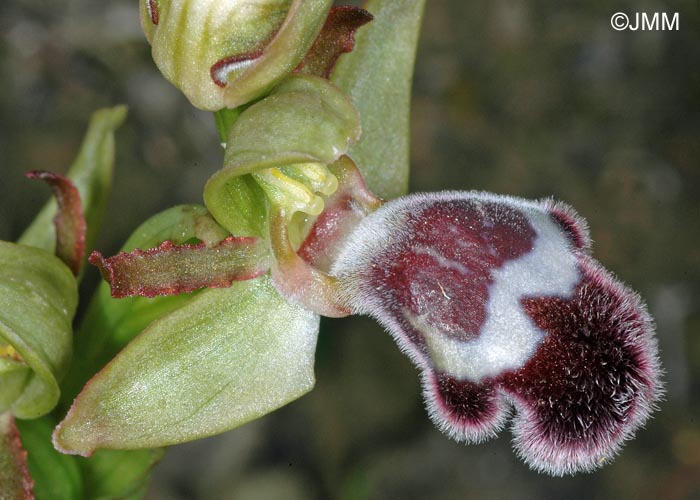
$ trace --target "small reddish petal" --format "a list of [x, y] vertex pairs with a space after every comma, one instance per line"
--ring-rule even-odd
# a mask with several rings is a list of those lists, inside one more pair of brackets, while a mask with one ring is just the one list
[[319, 215], [306, 238], [297, 252], [300, 257], [308, 263], [324, 272], [328, 271], [342, 249], [347, 238], [363, 218], [381, 206], [381, 200], [374, 196], [367, 188], [356, 166], [349, 157], [343, 156], [328, 168], [338, 181], [338, 189], [326, 200], [324, 211]]
[[56, 231], [56, 254], [71, 270], [76, 276], [79, 274], [85, 252], [86, 223], [83, 212], [79, 191], [68, 178], [54, 173], [39, 170], [28, 172], [26, 176], [32, 179], [41, 179], [48, 183], [57, 201], [58, 207], [58, 212], [54, 219], [54, 223]]
[[106, 259], [97, 250], [90, 255], [89, 262], [98, 267], [103, 278], [110, 284], [112, 297], [119, 298], [134, 296], [151, 297], [187, 293], [200, 288], [223, 288], [231, 286], [232, 282], [254, 278], [267, 272], [269, 268], [267, 251], [262, 241], [255, 238], [244, 238], [229, 237], [212, 247], [206, 247], [205, 243], [178, 245], [166, 240], [157, 248], [145, 250], [137, 249], [129, 253], [122, 253]]
[[294, 72], [311, 74], [325, 78], [329, 78], [338, 59], [341, 55], [352, 51], [355, 44], [354, 34], [357, 29], [372, 20], [373, 16], [365, 10], [354, 6], [338, 6], [331, 9], [322, 29], [311, 48]]
[[300, 257], [313, 266], [325, 271], [329, 269], [337, 252], [335, 248], [342, 248], [342, 240], [357, 224], [363, 215], [349, 195], [336, 197], [333, 204], [326, 203], [326, 209], [319, 215], [306, 238], [297, 252]]
[[478, 384], [463, 380], [459, 380], [444, 373], [435, 373], [429, 370], [425, 372], [423, 382], [424, 394], [429, 414], [435, 425], [443, 432], [452, 438], [460, 442], [477, 443], [496, 436], [503, 426], [508, 413], [492, 382], [488, 381]]
[[523, 306], [536, 325], [548, 334], [533, 358], [521, 369], [501, 377], [499, 384], [512, 395], [521, 413], [514, 422], [514, 439], [516, 448], [523, 458], [535, 468], [557, 475], [596, 468], [615, 455], [621, 446], [648, 417], [660, 392], [660, 372], [652, 321], [637, 295], [617, 281], [604, 269], [585, 255], [580, 256], [583, 279], [570, 299], [547, 297], [523, 299]]

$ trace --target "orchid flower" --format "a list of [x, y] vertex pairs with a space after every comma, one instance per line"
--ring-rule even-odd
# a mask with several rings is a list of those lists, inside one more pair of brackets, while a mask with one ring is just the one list
[[653, 323], [639, 297], [622, 284], [590, 256], [590, 239], [585, 221], [568, 206], [550, 201], [537, 202], [485, 193], [445, 192], [407, 196], [389, 203], [361, 221], [333, 263], [331, 274], [338, 277], [338, 300], [356, 314], [370, 314], [382, 324], [421, 371], [424, 395], [430, 417], [438, 428], [458, 441], [479, 442], [495, 435], [504, 426], [513, 405], [517, 413], [512, 422], [515, 450], [532, 468], [558, 475], [593, 469], [606, 462], [648, 417], [660, 392], [659, 367]]
[[[313, 362], [320, 318], [364, 314], [377, 318], [420, 370], [428, 414], [439, 429], [458, 441], [479, 442], [496, 435], [511, 417], [516, 452], [534, 469], [559, 475], [591, 470], [607, 462], [648, 418], [662, 390], [653, 323], [641, 299], [592, 258], [587, 224], [570, 206], [549, 200], [533, 201], [479, 192], [448, 192], [395, 197], [405, 190], [407, 106], [415, 40], [394, 50], [368, 48], [373, 35], [363, 36], [349, 59], [335, 61], [353, 45], [354, 30], [372, 17], [360, 8], [330, 9], [330, 1], [277, 2], [265, 16], [254, 9], [244, 12], [236, 2], [146, 0], [142, 4], [142, 18], [158, 67], [195, 105], [215, 111], [225, 149], [223, 167], [210, 178], [203, 192], [204, 206], [175, 207], [147, 221], [116, 256], [91, 255], [111, 290], [98, 293], [97, 305], [119, 311], [111, 316], [124, 348], [87, 382], [52, 435], [55, 447], [65, 453], [89, 456], [99, 449], [129, 450], [160, 447], [219, 433], [258, 418], [310, 391], [314, 384]], [[377, 10], [376, 21], [397, 31], [415, 34], [423, 3], [401, 0]], [[236, 39], [248, 22], [262, 23], [254, 39]], [[397, 63], [390, 87], [382, 68], [394, 55]], [[134, 310], [157, 312], [126, 327]], [[128, 305], [109, 307], [109, 293]], [[231, 33], [214, 23], [226, 18]], [[203, 36], [215, 28], [220, 37]], [[362, 75], [363, 66], [377, 71]]]
[[[203, 242], [197, 245], [168, 242], [149, 251], [136, 250], [106, 259], [96, 252], [91, 258], [111, 284], [113, 295], [168, 295], [205, 287], [234, 286], [198, 294], [184, 307], [155, 322], [87, 385], [54, 435], [56, 445], [68, 452], [89, 454], [96, 448], [152, 447], [219, 432], [259, 416], [303, 394], [313, 386], [313, 356], [320, 315], [369, 314], [381, 322], [422, 372], [425, 399], [431, 418], [440, 429], [459, 441], [478, 442], [495, 435], [506, 423], [511, 404], [518, 412], [513, 421], [515, 449], [532, 467], [557, 475], [595, 468], [614, 456], [622, 444], [647, 418], [660, 392], [659, 369], [652, 322], [642, 302], [590, 256], [590, 239], [585, 222], [567, 205], [470, 192], [451, 192], [408, 196], [384, 203], [371, 194], [347, 152], [356, 135], [355, 114], [333, 112], [349, 105], [331, 85], [315, 77], [298, 75], [267, 98], [242, 113], [229, 143], [237, 146], [227, 159], [228, 165], [211, 179], [204, 194], [208, 208], [191, 221], [192, 235]], [[247, 221], [221, 209], [234, 181], [266, 201]], [[324, 141], [310, 140], [303, 132], [306, 116], [321, 117], [326, 109]], [[205, 223], [219, 228], [218, 239], [201, 230]], [[317, 216], [310, 226], [296, 215]], [[258, 234], [221, 237], [236, 230]], [[256, 138], [245, 135], [244, 130], [258, 130]], [[254, 123], [268, 123], [264, 133]], [[191, 387], [207, 387], [192, 395]]]

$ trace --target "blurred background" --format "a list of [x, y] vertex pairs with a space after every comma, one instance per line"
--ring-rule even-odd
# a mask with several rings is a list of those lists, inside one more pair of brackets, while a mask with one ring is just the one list
[[[375, 323], [367, 318], [323, 321], [316, 364], [317, 386], [313, 392], [273, 414], [224, 435], [172, 448], [154, 474], [148, 499], [184, 499], [309, 500], [517, 498], [521, 499], [628, 498], [700, 499], [700, 5], [697, 1], [653, 2], [527, 2], [523, 0], [429, 0], [416, 68], [412, 117], [412, 190], [476, 189], [527, 197], [553, 196], [573, 205], [590, 222], [596, 257], [645, 298], [656, 319], [667, 390], [660, 410], [614, 462], [596, 473], [554, 479], [531, 471], [511, 452], [509, 431], [486, 444], [467, 446], [452, 442], [433, 428], [424, 410], [416, 370]], [[117, 133], [117, 160], [114, 187], [98, 248], [112, 254], [138, 224], [161, 209], [180, 203], [198, 203], [205, 180], [220, 167], [222, 156], [211, 114], [195, 110], [155, 69], [139, 25], [136, 0], [2, 0], [0, 10], [0, 240], [15, 240], [48, 196], [46, 187], [23, 179], [26, 169], [66, 170], [75, 155], [92, 110], [124, 102], [130, 106], [129, 120]], [[612, 13], [679, 12], [678, 31], [614, 31], [609, 24]], [[92, 269], [83, 285], [88, 294], [98, 278]]]

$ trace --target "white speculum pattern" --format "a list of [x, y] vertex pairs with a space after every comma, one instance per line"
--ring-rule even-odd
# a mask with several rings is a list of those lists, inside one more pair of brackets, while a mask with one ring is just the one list
[[[486, 318], [477, 337], [469, 341], [457, 339], [405, 309], [404, 313], [411, 324], [424, 336], [432, 362], [435, 368], [457, 378], [478, 382], [485, 378], [494, 377], [505, 371], [515, 370], [525, 365], [544, 338], [545, 332], [536, 327], [521, 305], [521, 300], [526, 297], [557, 296], [564, 298], [570, 297], [580, 278], [575, 258], [569, 242], [556, 224], [546, 214], [530, 213], [527, 218], [537, 234], [532, 251], [518, 258], [508, 261], [502, 266], [491, 271], [492, 281], [488, 289], [488, 301], [486, 307]], [[439, 264], [458, 270], [463, 266], [440, 255]]]

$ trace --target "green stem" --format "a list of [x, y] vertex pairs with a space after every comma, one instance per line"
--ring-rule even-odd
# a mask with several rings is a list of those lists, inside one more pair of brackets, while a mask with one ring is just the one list
[[221, 141], [224, 145], [227, 142], [230, 130], [242, 111], [242, 108], [229, 109], [225, 108], [218, 111], [214, 112], [214, 116], [218, 133]]

